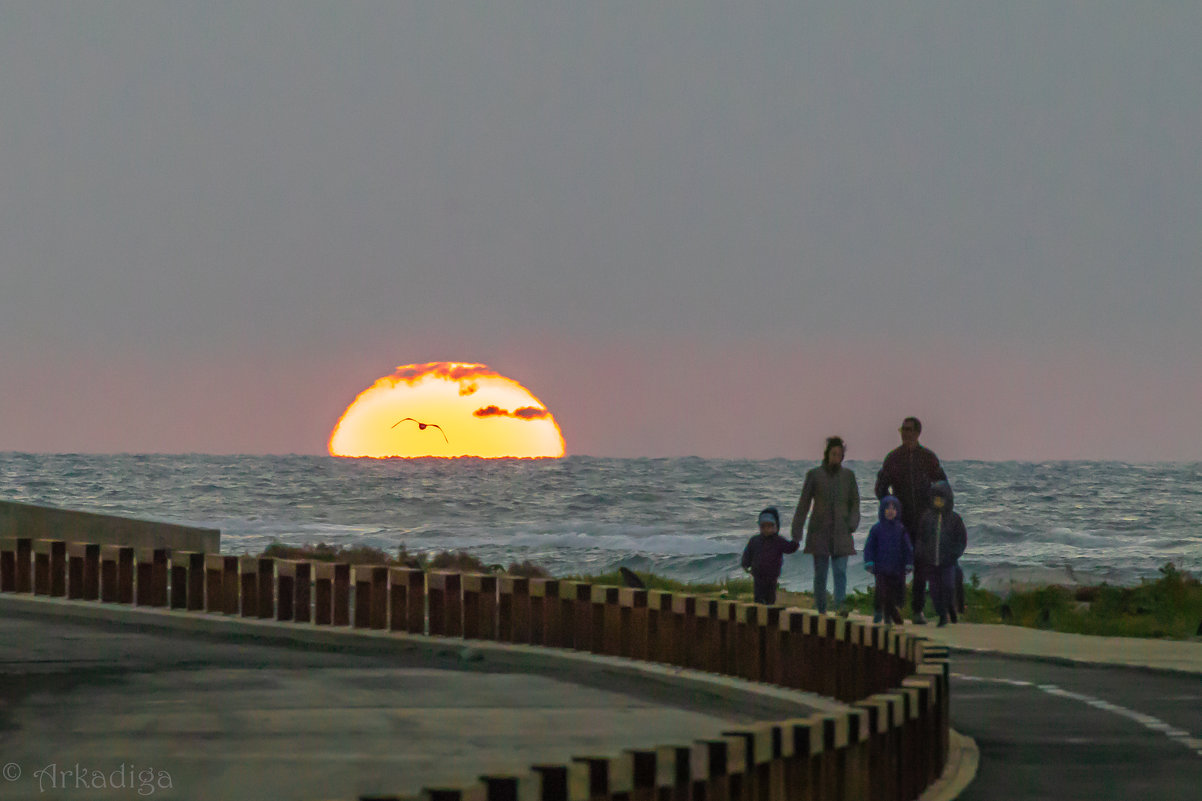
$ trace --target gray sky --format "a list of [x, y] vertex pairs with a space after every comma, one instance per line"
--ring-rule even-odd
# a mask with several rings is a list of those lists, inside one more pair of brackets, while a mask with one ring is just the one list
[[556, 414], [571, 453], [624, 456], [820, 457], [823, 436], [843, 433], [851, 457], [876, 458], [894, 444], [901, 416], [923, 417], [926, 441], [947, 458], [1202, 460], [1202, 3], [781, 3], [752, 8], [725, 2], [602, 3], [0, 2], [0, 146], [0, 450], [323, 453], [330, 428], [357, 393], [398, 365], [443, 360], [482, 362], [523, 383]]

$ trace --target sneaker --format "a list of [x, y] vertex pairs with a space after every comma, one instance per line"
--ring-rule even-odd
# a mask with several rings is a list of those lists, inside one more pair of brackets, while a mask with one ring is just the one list
[[913, 623], [917, 625], [924, 625], [928, 622], [921, 612], [916, 612], [913, 617]]
[[874, 613], [873, 620], [873, 624], [881, 624], [883, 617], [881, 612], [878, 611]]
[[900, 612], [893, 612], [893, 622], [898, 625], [904, 625], [904, 620]]

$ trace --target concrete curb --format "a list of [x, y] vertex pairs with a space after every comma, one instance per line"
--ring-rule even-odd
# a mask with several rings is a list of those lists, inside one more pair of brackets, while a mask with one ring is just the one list
[[949, 729], [949, 751], [948, 760], [943, 774], [919, 796], [919, 801], [951, 801], [959, 797], [975, 778], [979, 767], [979, 749], [975, 741], [953, 729]]
[[399, 653], [435, 661], [453, 655], [462, 669], [529, 673], [586, 685], [590, 675], [635, 682], [644, 692], [657, 686], [688, 689], [692, 693], [752, 708], [771, 707], [779, 718], [845, 711], [851, 707], [821, 695], [661, 664], [562, 649], [406, 633], [236, 617], [153, 607], [140, 607], [37, 596], [0, 594], [0, 612], [147, 628], [294, 646], [314, 645], [342, 651], [378, 654]]

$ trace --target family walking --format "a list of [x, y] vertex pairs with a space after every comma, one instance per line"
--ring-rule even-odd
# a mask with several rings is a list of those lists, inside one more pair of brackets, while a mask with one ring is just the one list
[[[961, 516], [954, 511], [954, 497], [937, 455], [918, 443], [922, 423], [915, 417], [907, 417], [900, 429], [902, 444], [887, 455], [876, 479], [875, 494], [879, 501], [878, 522], [871, 527], [864, 549], [864, 566], [875, 577], [875, 622], [902, 623], [906, 574], [913, 571], [912, 608], [914, 623], [925, 624], [926, 587], [928, 583], [940, 626], [956, 621], [963, 608], [962, 573], [957, 564], [966, 547], [966, 530]], [[829, 437], [826, 444], [821, 465], [807, 471], [792, 522], [790, 540], [780, 536], [780, 514], [774, 506], [763, 510], [758, 519], [760, 533], [750, 539], [742, 555], [742, 567], [752, 573], [755, 603], [774, 604], [784, 556], [802, 548], [813, 557], [815, 607], [821, 614], [828, 610], [827, 576], [833, 576], [833, 609], [845, 615], [848, 559], [856, 554], [853, 535], [860, 523], [860, 496], [854, 472], [842, 465], [848, 447], [840, 437]]]

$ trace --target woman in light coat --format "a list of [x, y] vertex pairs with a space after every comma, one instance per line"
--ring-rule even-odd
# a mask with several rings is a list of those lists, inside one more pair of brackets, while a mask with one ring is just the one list
[[[814, 597], [817, 610], [822, 614], [827, 610], [826, 580], [828, 571], [833, 565], [835, 609], [845, 614], [846, 576], [848, 557], [856, 553], [852, 535], [860, 522], [860, 500], [854, 472], [842, 466], [846, 447], [842, 439], [836, 436], [827, 439], [822, 465], [807, 471], [798, 505], [792, 520], [792, 532], [795, 539], [805, 530], [804, 553], [812, 554], [814, 561]], [[808, 515], [809, 527], [804, 527]]]

